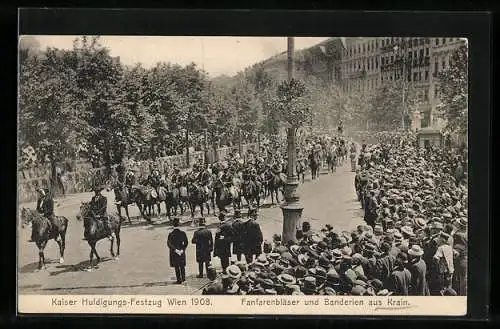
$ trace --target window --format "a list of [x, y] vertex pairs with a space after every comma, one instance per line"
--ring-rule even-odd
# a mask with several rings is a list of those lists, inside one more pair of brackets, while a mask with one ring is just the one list
[[438, 46], [439, 44], [439, 38], [436, 38], [435, 41], [435, 45]]
[[415, 72], [413, 74], [413, 81], [417, 81], [418, 74], [419, 73]]
[[365, 45], [363, 42], [363, 53], [367, 52], [366, 51]]
[[395, 56], [391, 55], [391, 59], [390, 62], [391, 64], [394, 63], [394, 57]]
[[426, 48], [425, 51], [425, 55], [428, 56], [429, 56], [429, 48]]
[[416, 60], [417, 56], [417, 51], [416, 49], [413, 53], [413, 56]]
[[375, 42], [376, 48], [378, 48], [379, 43], [378, 42], [378, 38]]
[[437, 74], [439, 70], [438, 65], [438, 61], [437, 58], [434, 64], [434, 72]]
[[442, 69], [445, 69], [446, 67], [446, 62], [443, 58], [442, 63]]
[[356, 53], [360, 54], [361, 52], [361, 45], [358, 45], [358, 52]]
[[377, 68], [378, 70], [378, 58], [375, 58], [376, 69]]
[[372, 69], [371, 68], [370, 61], [368, 61], [367, 66], [368, 70]]
[[429, 96], [427, 91], [426, 91], [423, 93], [424, 97], [424, 101], [427, 101], [425, 102], [429, 101]]
[[423, 72], [418, 72], [418, 81], [421, 81], [422, 79], [422, 74], [421, 73]]
[[449, 38], [449, 42], [452, 42], [453, 40], [453, 38]]
[[424, 49], [421, 49], [420, 52], [420, 58], [423, 58], [424, 56]]
[[427, 69], [425, 72], [425, 80], [427, 81], [429, 78], [429, 72]]
[[446, 40], [446, 38], [442, 38], [442, 44], [445, 44]]

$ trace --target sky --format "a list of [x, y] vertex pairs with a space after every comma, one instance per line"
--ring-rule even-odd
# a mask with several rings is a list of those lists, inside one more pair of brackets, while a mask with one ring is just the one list
[[[281, 52], [286, 51], [287, 45], [287, 37], [174, 37], [152, 36], [101, 36], [101, 43], [109, 48], [112, 56], [120, 56], [120, 60], [125, 64], [130, 65], [140, 63], [145, 67], [150, 67], [161, 61], [186, 65], [193, 62], [201, 67], [213, 77], [223, 74], [231, 76], [247, 67]], [[62, 49], [71, 49], [76, 36], [29, 36], [37, 39], [42, 50], [48, 47], [54, 47]], [[328, 39], [327, 37], [295, 37], [295, 49], [297, 50], [309, 47]]]

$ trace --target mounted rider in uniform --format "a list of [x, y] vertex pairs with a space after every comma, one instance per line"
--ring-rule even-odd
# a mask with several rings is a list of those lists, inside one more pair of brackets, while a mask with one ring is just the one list
[[[111, 232], [111, 228], [109, 222], [109, 218], [107, 214], [107, 198], [100, 193], [104, 189], [104, 185], [96, 185], [92, 188], [95, 194], [92, 198], [89, 204], [90, 204], [91, 211], [95, 219], [102, 222], [104, 226], [105, 231], [111, 241], [115, 236], [114, 232]], [[84, 236], [84, 240], [88, 239]]]
[[[39, 197], [37, 201], [37, 205], [36, 210], [41, 214], [48, 219], [52, 229], [54, 225], [55, 218], [54, 209], [54, 202], [51, 194], [49, 189], [45, 188], [38, 189]], [[34, 243], [33, 232], [35, 231], [32, 231], [32, 235], [29, 241]]]

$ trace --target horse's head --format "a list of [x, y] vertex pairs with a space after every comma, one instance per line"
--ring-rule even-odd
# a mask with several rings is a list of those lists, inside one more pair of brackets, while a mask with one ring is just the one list
[[82, 202], [79, 209], [79, 213], [77, 213], [76, 218], [76, 219], [80, 221], [84, 218], [88, 217], [90, 213], [91, 208], [90, 207], [90, 203], [86, 202]]

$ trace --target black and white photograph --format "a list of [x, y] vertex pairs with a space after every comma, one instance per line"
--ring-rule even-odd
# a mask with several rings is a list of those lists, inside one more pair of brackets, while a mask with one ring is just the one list
[[[19, 40], [18, 107], [18, 294], [23, 295], [165, 295], [271, 295], [370, 296], [396, 298], [403, 296], [467, 296], [468, 248], [468, 39], [454, 36], [432, 37], [315, 37], [20, 35]], [[94, 298], [86, 303], [106, 303], [105, 298]]]

